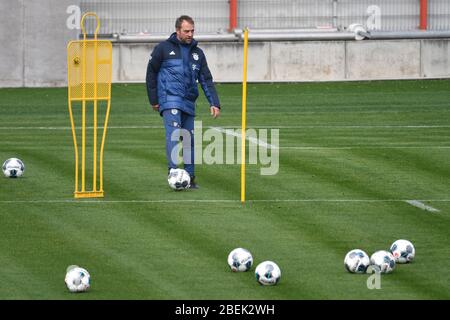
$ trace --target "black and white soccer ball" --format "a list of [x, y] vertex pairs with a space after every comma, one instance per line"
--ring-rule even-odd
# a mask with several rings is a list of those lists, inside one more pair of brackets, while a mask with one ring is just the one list
[[365, 273], [370, 264], [370, 259], [367, 253], [360, 249], [353, 249], [347, 253], [344, 259], [344, 265], [347, 271], [351, 273]]
[[395, 268], [396, 264], [394, 256], [388, 251], [383, 250], [379, 250], [371, 255], [370, 259], [371, 265], [376, 266], [381, 273], [391, 273]]
[[404, 263], [408, 263], [414, 260], [415, 254], [415, 250], [414, 246], [410, 241], [402, 239], [399, 239], [392, 244], [390, 248], [390, 251], [394, 257], [397, 263], [403, 264]]
[[275, 285], [278, 283], [281, 277], [281, 271], [277, 264], [275, 262], [271, 261], [266, 261], [262, 262], [256, 267], [255, 272], [256, 279], [259, 284], [268, 286]]
[[90, 287], [90, 275], [88, 271], [84, 268], [80, 267], [76, 265], [71, 265], [66, 269], [65, 283], [69, 291], [73, 293], [86, 292]]
[[168, 177], [168, 183], [170, 187], [172, 189], [177, 191], [187, 189], [190, 187], [190, 183], [191, 181], [189, 173], [186, 170], [178, 168], [176, 169], [170, 169], [170, 171]]
[[244, 272], [249, 270], [252, 266], [253, 262], [253, 258], [251, 253], [247, 250], [243, 248], [236, 248], [229, 253], [228, 258], [227, 260], [228, 264], [233, 272]]
[[12, 178], [17, 178], [22, 176], [25, 170], [25, 166], [23, 162], [20, 159], [16, 158], [12, 158], [8, 159], [4, 162], [2, 167], [3, 173], [5, 177]]

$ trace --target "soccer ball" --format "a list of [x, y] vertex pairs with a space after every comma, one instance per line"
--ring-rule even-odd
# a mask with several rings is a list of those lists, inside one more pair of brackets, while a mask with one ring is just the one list
[[376, 252], [371, 256], [370, 261], [372, 265], [374, 265], [380, 269], [378, 270], [382, 273], [390, 273], [395, 269], [395, 265], [396, 265], [394, 256], [389, 252], [384, 250], [381, 250]]
[[365, 273], [367, 269], [370, 264], [370, 259], [367, 253], [362, 250], [358, 249], [353, 249], [346, 254], [344, 261], [344, 265], [347, 270], [351, 273]]
[[241, 248], [237, 248], [233, 250], [232, 250], [228, 256], [228, 264], [233, 272], [241, 272], [248, 271], [251, 267], [253, 263], [253, 258], [251, 254], [248, 250]]
[[90, 286], [90, 276], [89, 272], [85, 269], [75, 265], [68, 267], [65, 278], [65, 282], [67, 287], [70, 292], [76, 293], [80, 292], [84, 292], [88, 290]]
[[5, 176], [6, 177], [12, 178], [16, 178], [22, 176], [24, 172], [25, 168], [24, 164], [20, 159], [16, 158], [11, 158], [6, 160], [3, 164], [2, 169]]
[[183, 169], [176, 168], [178, 169], [171, 169], [168, 178], [168, 182], [170, 187], [175, 190], [182, 190], [186, 189], [190, 187], [190, 176], [188, 172]]
[[413, 245], [410, 241], [402, 239], [396, 241], [391, 245], [390, 250], [390, 251], [394, 257], [396, 262], [401, 264], [410, 262], [414, 259], [415, 255], [415, 249]]
[[255, 272], [256, 279], [260, 285], [276, 285], [279, 281], [281, 277], [281, 271], [277, 264], [271, 261], [266, 261], [262, 262], [256, 267]]

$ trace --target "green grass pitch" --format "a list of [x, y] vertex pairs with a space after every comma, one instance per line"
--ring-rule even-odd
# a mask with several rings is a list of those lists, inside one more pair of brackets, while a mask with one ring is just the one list
[[[327, 83], [273, 84], [248, 84], [248, 127], [280, 129], [280, 169], [276, 176], [260, 176], [258, 164], [247, 166], [247, 203], [240, 204], [240, 165], [197, 165], [199, 190], [172, 192], [167, 185], [162, 119], [149, 108], [144, 84], [113, 85], [112, 108], [104, 161], [105, 199], [73, 200], [74, 154], [67, 104], [67, 89], [0, 89], [0, 162], [12, 157], [20, 157], [27, 167], [24, 176], [18, 179], [0, 178], [0, 299], [450, 299], [450, 275], [450, 80]], [[416, 261], [407, 265], [398, 265], [393, 273], [381, 276], [381, 289], [368, 290], [366, 283], [369, 275], [355, 275], [344, 271], [343, 258], [350, 249], [359, 248], [370, 254], [377, 250], [388, 249], [392, 242], [402, 238], [409, 239], [416, 246]], [[205, 98], [201, 96], [197, 109], [204, 126], [239, 127], [241, 122], [241, 84], [219, 84], [217, 88], [223, 105], [221, 118], [211, 119]], [[65, 269], [72, 264], [83, 266], [91, 272], [91, 290], [83, 294], [70, 294], [64, 284]], [[276, 287], [258, 286], [253, 269], [263, 260], [274, 260], [282, 269], [282, 279]], [[234, 247], [245, 247], [253, 253], [254, 265], [249, 273], [232, 273], [227, 264], [227, 255]], [[410, 205], [404, 200], [418, 200], [440, 211], [431, 212]]]

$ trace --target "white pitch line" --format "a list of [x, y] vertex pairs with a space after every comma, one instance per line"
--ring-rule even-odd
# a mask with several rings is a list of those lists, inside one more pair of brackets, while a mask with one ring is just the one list
[[[246, 140], [247, 140], [265, 148], [272, 149], [279, 149], [279, 147], [265, 142], [256, 138], [249, 136], [246, 135]], [[240, 138], [243, 136], [239, 133], [219, 127], [209, 127], [212, 129], [221, 133], [226, 133], [224, 134]]]
[[[306, 125], [290, 126], [286, 126], [280, 125], [282, 126], [250, 126], [247, 128], [266, 128], [271, 129], [269, 128], [290, 129], [308, 129], [313, 128], [336, 129], [343, 128], [348, 129], [354, 129], [362, 128], [360, 129], [383, 128], [407, 128], [420, 129], [443, 128], [450, 128], [450, 125]], [[221, 128], [239, 128], [241, 127], [235, 126], [224, 126]]]
[[407, 200], [404, 202], [406, 202], [411, 205], [421, 209], [424, 210], [431, 212], [438, 212], [441, 211], [437, 209], [430, 206], [426, 205], [420, 201], [418, 200]]
[[[223, 199], [178, 199], [156, 200], [91, 200], [81, 199], [77, 200], [73, 199], [61, 199], [59, 200], [56, 199], [52, 200], [0, 200], [0, 204], [3, 203], [7, 204], [9, 203], [13, 204], [22, 203], [28, 204], [51, 203], [66, 203], [81, 204], [85, 203], [94, 204], [103, 204], [126, 203], [188, 203], [241, 203], [241, 200]], [[329, 203], [333, 202], [340, 203], [372, 203], [395, 202], [406, 202], [410, 204], [411, 201], [421, 203], [425, 206], [422, 202], [450, 202], [450, 199], [431, 199], [417, 200], [395, 199], [256, 199], [245, 201], [250, 203], [267, 202], [267, 203], [274, 202], [296, 202], [300, 203], [317, 202], [317, 203], [322, 202]], [[427, 206], [426, 207], [439, 211], [440, 210]]]
[[382, 145], [361, 145], [359, 146], [343, 146], [339, 147], [339, 146], [334, 147], [332, 146], [328, 147], [324, 146], [307, 146], [303, 147], [299, 146], [287, 146], [283, 147], [282, 145], [279, 149], [292, 150], [322, 150], [320, 149], [329, 150], [327, 149], [334, 150], [339, 150], [362, 149], [417, 149], [450, 149], [450, 146], [404, 146]]
[[175, 199], [171, 200], [172, 199], [164, 200], [99, 200], [90, 200], [82, 199], [78, 200], [72, 199], [68, 199], [64, 200], [0, 200], [0, 203], [61, 203], [77, 203], [75, 204], [90, 203], [104, 204], [113, 203], [175, 203], [179, 202], [181, 203], [198, 202], [202, 203], [223, 202], [238, 202], [238, 200], [232, 200], [218, 199], [214, 200], [192, 199], [178, 199], [180, 200]]
[[70, 127], [0, 127], [0, 130], [69, 130], [72, 128]]

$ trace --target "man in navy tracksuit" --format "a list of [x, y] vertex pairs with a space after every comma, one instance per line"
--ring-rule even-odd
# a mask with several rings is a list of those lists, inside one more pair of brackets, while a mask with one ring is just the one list
[[175, 24], [176, 30], [167, 40], [157, 45], [152, 52], [147, 68], [146, 83], [149, 100], [154, 110], [159, 112], [163, 119], [166, 132], [166, 155], [168, 162], [169, 173], [172, 168], [178, 168], [176, 155], [175, 157], [181, 131], [190, 133], [190, 140], [183, 135], [183, 158], [185, 169], [191, 176], [191, 188], [198, 188], [195, 182], [194, 159], [194, 128], [195, 102], [198, 96], [198, 80], [210, 105], [211, 114], [215, 119], [220, 113], [220, 103], [213, 82], [212, 76], [207, 64], [206, 58], [203, 52], [197, 45], [197, 41], [193, 39], [194, 29], [194, 20], [188, 16], [182, 16], [177, 19]]

